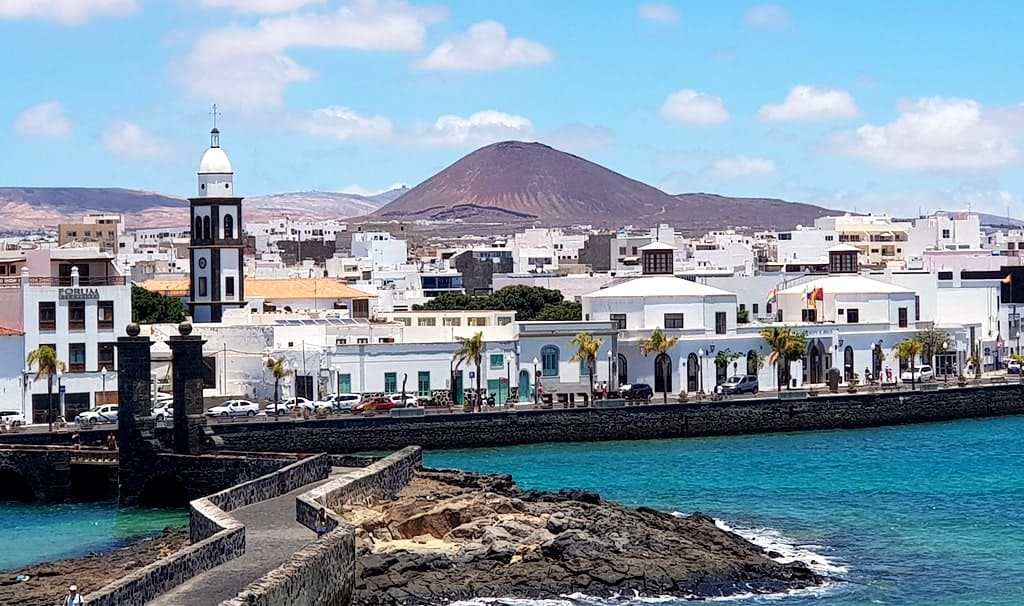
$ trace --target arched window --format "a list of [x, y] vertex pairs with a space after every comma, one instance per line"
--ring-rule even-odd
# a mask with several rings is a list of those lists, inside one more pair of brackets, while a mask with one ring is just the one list
[[201, 217], [196, 216], [194, 223], [194, 227], [192, 235], [193, 240], [198, 240], [202, 239], [202, 221]]
[[657, 393], [665, 393], [672, 392], [672, 359], [666, 354], [662, 353], [657, 356], [654, 361], [655, 367], [655, 382], [654, 391]]
[[628, 370], [626, 358], [623, 354], [618, 354], [617, 359], [617, 369], [618, 385], [624, 385], [629, 384], [628, 377]]
[[759, 352], [756, 350], [749, 350], [746, 359], [746, 373], [749, 375], [757, 375], [759, 370]]
[[[854, 349], [850, 346], [846, 346], [844, 350], [844, 380], [849, 381], [855, 377], [854, 358]], [[869, 377], [862, 377], [861, 381], [867, 381]]]
[[559, 372], [559, 350], [556, 346], [550, 345], [545, 345], [541, 350], [542, 371], [544, 376], [558, 376]]
[[205, 216], [203, 219], [203, 239], [208, 240], [212, 239], [211, 232], [211, 221], [209, 216]]
[[225, 215], [223, 225], [223, 237], [226, 239], [233, 239], [234, 235], [233, 234], [233, 216], [229, 214]]

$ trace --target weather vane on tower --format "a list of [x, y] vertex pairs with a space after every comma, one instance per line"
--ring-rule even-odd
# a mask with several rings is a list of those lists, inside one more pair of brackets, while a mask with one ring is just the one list
[[213, 118], [213, 128], [216, 129], [217, 127], [217, 116], [221, 115], [217, 108], [217, 104], [215, 102], [212, 106], [212, 110], [210, 114]]

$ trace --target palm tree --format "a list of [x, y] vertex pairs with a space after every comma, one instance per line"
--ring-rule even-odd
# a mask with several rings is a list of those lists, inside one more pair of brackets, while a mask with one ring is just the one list
[[594, 377], [596, 370], [596, 366], [597, 356], [600, 348], [603, 344], [603, 339], [597, 338], [588, 333], [578, 333], [570, 342], [578, 347], [577, 352], [572, 356], [571, 361], [579, 362], [583, 362], [586, 366], [588, 370], [591, 398], [593, 398], [594, 390]]
[[55, 349], [51, 346], [47, 345], [42, 345], [28, 354], [26, 362], [29, 367], [36, 364], [37, 368], [34, 380], [38, 380], [44, 377], [47, 379], [49, 409], [48, 414], [50, 432], [53, 428], [54, 409], [53, 394], [53, 379], [56, 374], [63, 373], [66, 367], [64, 363], [58, 359]]
[[[653, 330], [650, 338], [645, 339], [641, 339], [639, 343], [641, 352], [645, 357], [652, 353], [665, 354], [675, 346], [679, 341], [679, 337], [667, 337], [663, 329], [659, 327]], [[669, 367], [660, 369], [666, 374], [671, 372], [670, 363], [668, 357], [662, 358], [662, 364]], [[663, 391], [663, 402], [667, 404], [667, 391]]]
[[292, 371], [288, 368], [287, 363], [284, 358], [271, 358], [266, 359], [266, 367], [271, 373], [274, 379], [274, 401], [275, 405], [274, 410], [275, 414], [279, 413], [278, 408], [280, 404], [280, 392], [279, 388], [281, 380], [290, 375]]
[[790, 383], [789, 378], [789, 363], [802, 358], [806, 349], [806, 335], [787, 327], [773, 327], [761, 331], [761, 335], [771, 350], [771, 352], [767, 358], [767, 362], [773, 366], [776, 382], [776, 389], [779, 390], [779, 376], [778, 367], [779, 363], [783, 363], [783, 372], [788, 388]]
[[460, 344], [460, 349], [454, 353], [454, 359], [459, 363], [466, 362], [467, 364], [471, 362], [476, 366], [476, 407], [478, 411], [481, 399], [481, 373], [483, 353], [485, 345], [482, 331], [478, 331], [472, 337], [456, 337], [456, 341]]
[[911, 384], [914, 390], [915, 380], [914, 374], [916, 370], [916, 365], [915, 361], [916, 357], [922, 353], [924, 347], [922, 343], [916, 339], [912, 338], [907, 338], [893, 346], [893, 351], [898, 360], [902, 362], [909, 362], [911, 374]]

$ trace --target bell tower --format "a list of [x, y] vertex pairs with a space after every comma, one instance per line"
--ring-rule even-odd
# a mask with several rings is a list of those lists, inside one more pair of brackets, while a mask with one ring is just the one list
[[244, 307], [243, 261], [244, 241], [242, 230], [242, 198], [235, 196], [233, 188], [233, 171], [227, 155], [220, 146], [220, 132], [216, 125], [217, 113], [215, 104], [212, 112], [214, 125], [210, 133], [210, 146], [202, 157], [198, 174], [198, 196], [190, 199], [191, 216], [189, 309], [195, 323], [220, 322], [225, 308]]

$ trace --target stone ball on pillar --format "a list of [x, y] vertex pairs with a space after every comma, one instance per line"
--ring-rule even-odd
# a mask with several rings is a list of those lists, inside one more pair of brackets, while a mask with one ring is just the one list
[[187, 321], [182, 321], [178, 326], [179, 334], [183, 336], [187, 336], [191, 334], [193, 327], [191, 323]]
[[141, 331], [139, 324], [134, 322], [130, 322], [126, 327], [126, 334], [131, 337], [138, 337]]

